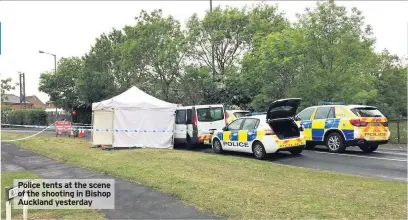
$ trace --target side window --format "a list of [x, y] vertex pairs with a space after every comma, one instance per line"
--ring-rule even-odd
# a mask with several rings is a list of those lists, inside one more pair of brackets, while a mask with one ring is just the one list
[[343, 118], [345, 115], [343, 110], [339, 107], [335, 107], [335, 118]]
[[198, 121], [207, 122], [223, 120], [224, 118], [224, 113], [223, 108], [219, 107], [214, 107], [212, 108], [205, 108], [197, 109], [197, 111]]
[[185, 124], [186, 122], [186, 110], [177, 110], [176, 113], [176, 124]]
[[187, 112], [187, 117], [186, 124], [192, 124], [193, 123], [192, 114], [192, 109], [188, 109]]
[[297, 116], [300, 120], [310, 120], [311, 116], [313, 113], [315, 109], [316, 108], [310, 108], [306, 109], [299, 113]]
[[318, 107], [318, 108], [314, 117], [314, 119], [327, 119], [330, 111], [332, 107]]
[[328, 118], [335, 118], [334, 112], [334, 108], [332, 107], [331, 106], [329, 113], [328, 114]]
[[243, 120], [244, 119], [240, 119], [233, 121], [230, 125], [229, 123], [228, 130], [239, 130], [241, 126], [241, 124]]
[[259, 122], [259, 120], [257, 119], [245, 119], [244, 124], [243, 122], [242, 130], [248, 130], [255, 129]]

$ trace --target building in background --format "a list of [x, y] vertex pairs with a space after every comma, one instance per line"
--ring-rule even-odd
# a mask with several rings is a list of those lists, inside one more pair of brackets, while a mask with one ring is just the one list
[[25, 109], [29, 109], [33, 108], [33, 104], [29, 101], [26, 99], [25, 105], [24, 102], [21, 107], [20, 104], [20, 97], [17, 96], [13, 94], [4, 94], [4, 98], [2, 102], [1, 101], [2, 108], [6, 108], [9, 107], [14, 110]]
[[33, 108], [40, 108], [45, 109], [46, 107], [46, 106], [37, 96], [33, 95], [34, 96], [28, 96], [27, 95], [26, 100], [33, 104]]
[[53, 102], [51, 101], [47, 101], [45, 105], [46, 106], [45, 111], [50, 115], [55, 115], [57, 110], [58, 114], [59, 115], [64, 115], [68, 113], [64, 111], [65, 110], [58, 108], [56, 111], [56, 108]]

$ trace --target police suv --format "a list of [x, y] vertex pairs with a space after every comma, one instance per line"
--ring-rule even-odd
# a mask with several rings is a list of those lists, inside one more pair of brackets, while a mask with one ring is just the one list
[[375, 151], [380, 144], [385, 144], [389, 141], [390, 135], [387, 118], [374, 106], [358, 105], [332, 104], [325, 104], [320, 106], [315, 106], [309, 107], [301, 111], [295, 118], [298, 124], [303, 127], [307, 144], [306, 148], [311, 149], [316, 145], [326, 145], [329, 151], [335, 153], [344, 152], [347, 147], [354, 146], [358, 146], [363, 152], [368, 153]]
[[266, 113], [262, 115], [246, 116], [235, 120], [221, 130], [214, 131], [211, 138], [212, 147], [215, 153], [221, 154], [224, 151], [231, 151], [251, 153], [258, 159], [262, 159], [266, 158], [267, 154], [282, 151], [288, 151], [294, 154], [300, 154], [305, 146], [305, 139], [301, 130], [292, 118], [296, 113], [296, 111], [300, 103], [301, 99], [297, 98], [292, 98], [290, 99], [284, 99], [273, 102]]

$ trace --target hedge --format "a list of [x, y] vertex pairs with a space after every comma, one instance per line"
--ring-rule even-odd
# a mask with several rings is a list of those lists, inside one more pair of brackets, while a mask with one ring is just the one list
[[3, 114], [6, 114], [5, 117], [2, 117], [2, 123], [4, 124], [27, 125], [47, 125], [47, 114], [44, 110], [36, 109], [25, 109], [21, 110], [7, 111], [2, 111]]

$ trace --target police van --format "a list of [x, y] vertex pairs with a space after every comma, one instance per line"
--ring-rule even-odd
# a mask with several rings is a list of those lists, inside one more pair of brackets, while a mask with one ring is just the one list
[[184, 144], [188, 149], [193, 147], [198, 144], [202, 144], [211, 137], [210, 132], [213, 130], [222, 129], [226, 124], [225, 110], [223, 104], [215, 104], [213, 105], [204, 105], [186, 106], [178, 107], [176, 111], [174, 142], [176, 144]]
[[301, 129], [296, 123], [293, 118], [300, 103], [301, 99], [297, 98], [292, 98], [274, 101], [270, 106], [266, 114], [263, 114], [251, 116], [245, 116], [235, 120], [222, 129], [213, 132], [212, 139], [212, 147], [215, 153], [221, 154], [224, 151], [231, 151], [251, 153], [258, 159], [262, 159], [266, 158], [267, 154], [282, 151], [288, 151], [294, 154], [300, 154], [305, 146], [305, 139]]

